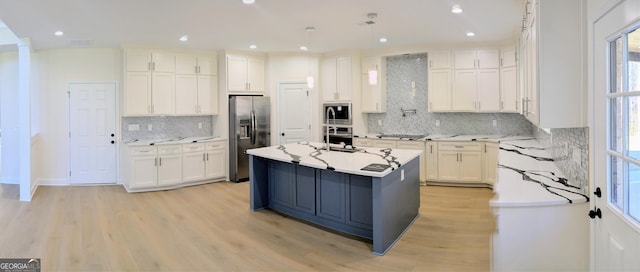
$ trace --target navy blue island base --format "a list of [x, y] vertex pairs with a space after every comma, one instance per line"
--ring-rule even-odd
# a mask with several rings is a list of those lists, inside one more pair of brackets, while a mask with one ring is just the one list
[[373, 241], [373, 255], [384, 255], [395, 243], [417, 218], [420, 204], [419, 173], [419, 158], [417, 157], [398, 167], [383, 177], [349, 174], [327, 169], [321, 169], [301, 165], [295, 162], [286, 162], [250, 155], [250, 207], [252, 211], [268, 208], [290, 216], [345, 233], [362, 237]]

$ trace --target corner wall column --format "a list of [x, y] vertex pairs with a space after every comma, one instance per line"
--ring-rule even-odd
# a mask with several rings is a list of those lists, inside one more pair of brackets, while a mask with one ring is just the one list
[[32, 186], [31, 177], [31, 102], [31, 44], [29, 38], [20, 38], [18, 44], [18, 71], [19, 77], [18, 88], [19, 94], [18, 99], [19, 141], [19, 170], [20, 192], [20, 201], [31, 201]]

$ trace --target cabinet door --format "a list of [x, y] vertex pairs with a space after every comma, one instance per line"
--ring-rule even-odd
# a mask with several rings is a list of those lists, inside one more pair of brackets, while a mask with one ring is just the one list
[[294, 164], [269, 160], [268, 165], [270, 198], [269, 196], [270, 205], [273, 204], [291, 208], [293, 207], [293, 203], [294, 185], [296, 173]]
[[[386, 76], [384, 76], [385, 70], [385, 63], [382, 57], [369, 57], [362, 60], [362, 67], [361, 90], [362, 112], [386, 112]], [[369, 70], [375, 70], [377, 74], [377, 83], [372, 85], [369, 79]]]
[[519, 101], [517, 83], [517, 72], [516, 67], [508, 67], [506, 68], [501, 68], [500, 83], [501, 111], [504, 112], [518, 112], [519, 108]]
[[493, 185], [496, 181], [497, 177], [498, 157], [498, 151], [499, 149], [497, 144], [488, 143], [485, 144], [484, 157], [484, 182]]
[[351, 57], [338, 57], [337, 60], [337, 84], [338, 100], [347, 101], [351, 100], [352, 96], [352, 76]]
[[371, 146], [373, 147], [380, 148], [396, 148], [396, 141], [394, 140], [372, 140], [371, 142]]
[[182, 154], [166, 154], [158, 157], [158, 185], [168, 185], [177, 184], [182, 182]]
[[183, 163], [182, 167], [183, 175], [183, 181], [185, 182], [201, 180], [205, 180], [205, 154], [202, 152], [189, 152], [187, 153], [183, 153]]
[[346, 178], [347, 180], [349, 175], [329, 170], [318, 170], [316, 173], [318, 177], [316, 184], [316, 212], [318, 217], [320, 217], [338, 222], [345, 223], [346, 215], [346, 210], [345, 206], [346, 202]]
[[459, 181], [459, 153], [455, 151], [444, 151], [440, 150], [438, 153], [438, 172], [439, 180], [446, 181]]
[[227, 60], [227, 91], [246, 91], [248, 88], [248, 69], [247, 71], [248, 63], [248, 59], [245, 57], [228, 55], [226, 58]]
[[436, 143], [427, 143], [425, 151], [425, 165], [426, 179], [431, 181], [438, 180], [438, 149]]
[[153, 72], [152, 75], [152, 114], [157, 115], [169, 115], [175, 113], [175, 77], [173, 73], [163, 73]]
[[173, 53], [156, 51], [152, 53], [152, 67], [154, 72], [164, 72], [171, 73], [175, 72], [175, 56]]
[[373, 203], [372, 182], [372, 178], [370, 177], [354, 175], [350, 175], [349, 177], [347, 189], [348, 193], [346, 208], [347, 208], [346, 223], [353, 226], [369, 230], [372, 230], [373, 220]]
[[477, 64], [477, 68], [482, 69], [495, 69], [499, 68], [500, 60], [500, 55], [499, 50], [492, 49], [490, 50], [480, 50], [476, 51]]
[[198, 113], [203, 114], [218, 114], [218, 100], [217, 85], [215, 80], [216, 76], [199, 75], [197, 79], [197, 95]]
[[197, 105], [198, 99], [198, 85], [197, 76], [195, 75], [175, 74], [175, 104], [176, 114], [180, 114], [184, 115], [191, 114], [196, 114], [198, 111]]
[[146, 72], [151, 71], [151, 54], [149, 51], [141, 50], [126, 50], [126, 72]]
[[371, 140], [367, 139], [355, 138], [353, 140], [353, 146], [358, 147], [371, 147]]
[[293, 208], [301, 211], [315, 215], [315, 194], [316, 186], [315, 181], [316, 177], [314, 168], [307, 167], [296, 165], [296, 171], [295, 190], [293, 202]]
[[428, 103], [429, 111], [433, 112], [442, 111], [451, 111], [451, 70], [447, 69], [443, 69], [441, 70], [430, 70], [428, 73]]
[[197, 70], [198, 60], [196, 56], [195, 55], [187, 54], [179, 54], [175, 56], [175, 74], [178, 75], [193, 75], [197, 74]]
[[125, 115], [129, 116], [136, 115], [148, 115], [151, 111], [151, 105], [150, 101], [151, 91], [151, 72], [126, 72], [126, 81], [125, 94], [126, 106]]
[[476, 70], [455, 70], [452, 97], [452, 110], [457, 111], [476, 111]]
[[514, 67], [517, 65], [516, 60], [516, 51], [515, 47], [509, 47], [507, 48], [503, 48], [500, 53], [501, 55], [501, 63], [500, 67]]
[[482, 157], [481, 152], [460, 152], [459, 171], [459, 180], [467, 182], [482, 182]]
[[155, 153], [151, 155], [138, 156], [134, 156], [130, 157], [131, 177], [130, 175], [129, 186], [131, 188], [142, 188], [156, 186], [158, 183], [157, 160]]
[[215, 57], [213, 56], [198, 56], [197, 58], [198, 74], [203, 75], [208, 75], [212, 76], [217, 75], [217, 61]]
[[322, 84], [321, 86], [323, 94], [323, 101], [334, 101], [338, 99], [337, 96], [338, 96], [336, 86], [337, 88], [337, 73], [336, 58], [328, 58], [322, 60], [322, 69], [321, 80]]
[[500, 78], [499, 69], [480, 69], [476, 71], [477, 78], [476, 76], [477, 99], [478, 101], [478, 111], [487, 112], [500, 112]]
[[265, 63], [263, 59], [257, 58], [248, 58], [248, 81], [249, 85], [248, 87], [249, 91], [256, 92], [263, 92], [265, 89], [265, 71], [264, 67]]
[[445, 51], [429, 51], [428, 53], [429, 65], [429, 69], [447, 69], [451, 68], [451, 52], [447, 50], [443, 50]]
[[454, 68], [457, 69], [475, 69], [476, 67], [476, 51], [474, 50], [458, 50], [454, 51]]
[[208, 179], [224, 177], [225, 175], [226, 163], [225, 148], [217, 148], [215, 149], [211, 149], [206, 152], [206, 164], [205, 168], [206, 170], [205, 177]]

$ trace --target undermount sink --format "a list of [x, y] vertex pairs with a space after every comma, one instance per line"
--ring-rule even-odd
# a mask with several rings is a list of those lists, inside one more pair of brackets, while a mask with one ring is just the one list
[[362, 149], [353, 148], [335, 147], [330, 147], [330, 151], [335, 151], [342, 152], [353, 153], [361, 150]]

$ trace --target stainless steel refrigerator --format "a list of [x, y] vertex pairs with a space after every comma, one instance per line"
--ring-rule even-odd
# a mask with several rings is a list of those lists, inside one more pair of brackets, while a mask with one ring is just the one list
[[229, 170], [230, 180], [234, 182], [245, 181], [249, 179], [249, 163], [248, 156], [245, 152], [247, 149], [270, 146], [270, 102], [268, 97], [258, 96], [230, 96], [229, 101], [229, 141], [230, 147]]

